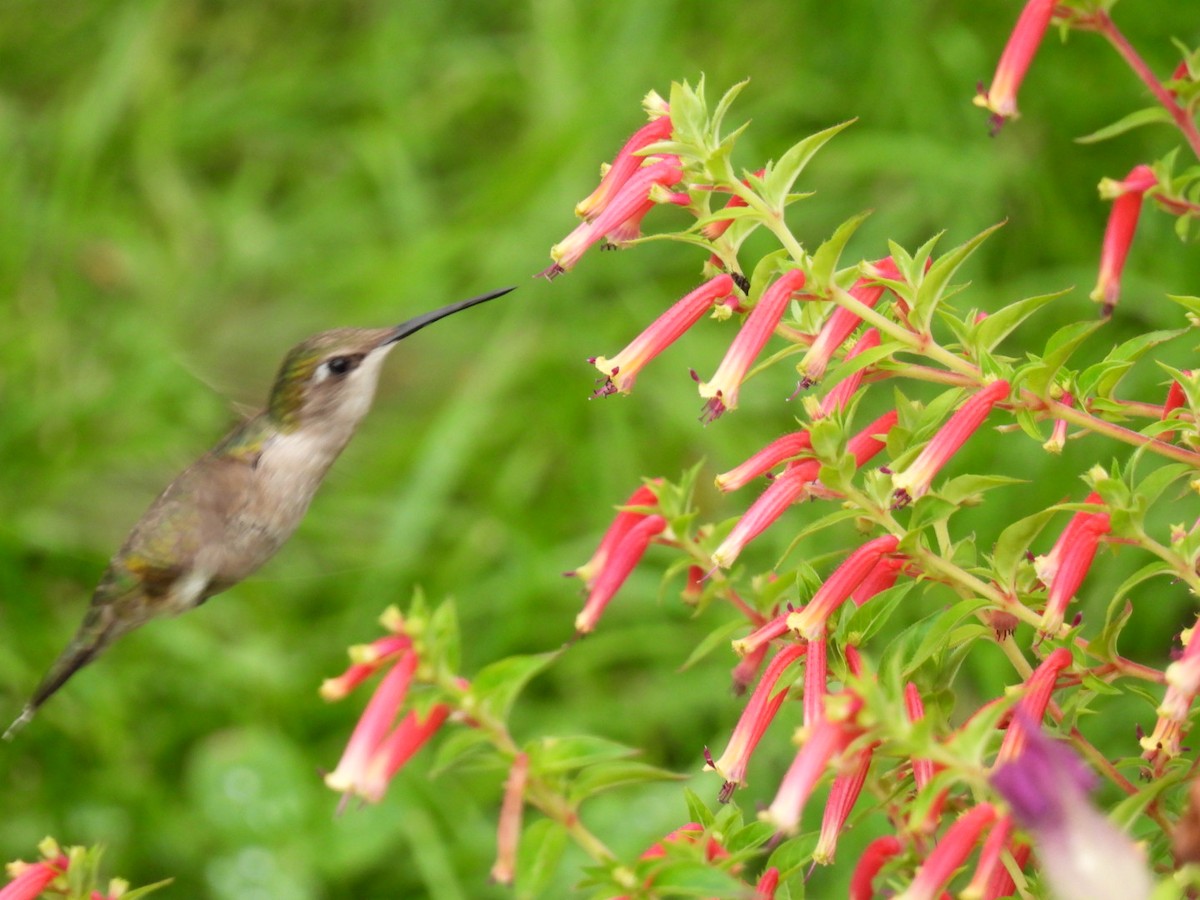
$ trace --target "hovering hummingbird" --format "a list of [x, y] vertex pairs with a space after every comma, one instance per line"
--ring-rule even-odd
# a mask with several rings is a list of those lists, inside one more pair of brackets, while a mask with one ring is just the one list
[[320, 333], [294, 347], [283, 360], [265, 410], [245, 421], [176, 478], [149, 507], [110, 562], [95, 591], [83, 623], [3, 737], [9, 740], [66, 681], [118, 638], [155, 617], [182, 613], [240, 582], [269, 560], [296, 529], [330, 466], [352, 438], [372, 401], [383, 361], [398, 341], [442, 318], [510, 292], [507, 288], [437, 309], [391, 328], [367, 329], [343, 328]]

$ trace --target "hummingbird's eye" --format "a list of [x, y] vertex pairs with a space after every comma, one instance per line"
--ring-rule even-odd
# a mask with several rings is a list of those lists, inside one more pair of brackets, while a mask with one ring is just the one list
[[356, 367], [361, 357], [351, 356], [337, 356], [329, 359], [325, 364], [329, 373], [335, 375], [344, 375]]

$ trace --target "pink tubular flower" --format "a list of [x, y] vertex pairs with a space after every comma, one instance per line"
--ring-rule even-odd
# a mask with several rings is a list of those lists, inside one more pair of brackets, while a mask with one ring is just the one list
[[735, 728], [725, 751], [718, 760], [713, 761], [706, 749], [705, 754], [709, 766], [726, 780], [720, 794], [721, 802], [728, 802], [736, 788], [743, 786], [750, 757], [791, 688], [786, 685], [780, 690], [772, 693], [786, 669], [805, 655], [807, 649], [802, 645], [792, 645], [782, 649], [771, 661], [755, 689]]
[[1031, 835], [1043, 879], [1055, 897], [1094, 900], [1149, 900], [1153, 884], [1143, 856], [1133, 842], [1091, 803], [1088, 796], [1097, 779], [1070, 747], [1035, 728], [1029, 730], [1024, 753], [992, 773], [991, 784], [1008, 802], [1019, 825]]
[[[810, 387], [821, 379], [833, 354], [849, 337], [862, 321], [858, 315], [840, 306], [835, 309], [798, 365], [797, 370], [801, 376], [800, 389]], [[858, 279], [848, 291], [850, 296], [872, 309], [883, 294], [885, 287], [878, 279], [899, 280], [901, 275], [890, 256], [866, 266], [868, 274]]]
[[1026, 683], [1024, 693], [1007, 728], [995, 765], [999, 766], [1020, 756], [1027, 740], [1027, 732], [1030, 727], [1040, 727], [1054, 689], [1060, 675], [1072, 662], [1071, 652], [1066, 647], [1060, 647], [1051, 653], [1032, 673]]
[[908, 562], [904, 557], [884, 557], [851, 593], [851, 600], [858, 608], [878, 594], [889, 589], [895, 585], [900, 572]]
[[789, 615], [787, 621], [788, 628], [807, 640], [812, 640], [824, 637], [827, 619], [880, 563], [886, 555], [895, 552], [899, 539], [889, 534], [871, 540], [854, 551], [817, 590], [812, 599], [805, 607]]
[[[550, 248], [554, 264], [542, 272], [541, 276], [551, 279], [572, 268], [587, 249], [607, 236], [616, 232], [630, 219], [640, 220], [653, 204], [652, 193], [655, 187], [668, 187], [682, 181], [683, 173], [679, 159], [674, 156], [668, 156], [637, 170], [622, 186], [593, 221], [581, 223], [564, 240]], [[672, 195], [669, 202], [675, 202], [676, 198]]]
[[667, 140], [671, 137], [672, 123], [669, 115], [660, 115], [649, 122], [631, 136], [604, 173], [600, 184], [592, 194], [575, 206], [575, 214], [586, 221], [594, 220], [611, 201], [616, 193], [634, 174], [644, 162], [644, 158], [638, 155], [639, 151], [656, 142]]
[[575, 628], [578, 634], [590, 633], [594, 628], [604, 609], [644, 554], [652, 539], [667, 528], [666, 519], [659, 515], [650, 515], [643, 518], [631, 527], [614, 548], [595, 578], [584, 607], [575, 620]]
[[784, 612], [760, 626], [747, 637], [733, 641], [734, 651], [745, 657], [762, 650], [769, 645], [770, 641], [781, 637], [788, 633], [787, 618], [790, 612]]
[[[1014, 895], [1016, 886], [1012, 876], [1006, 866], [1000, 865], [994, 869], [980, 897], [980, 900], [996, 900]], [[1032, 848], [1028, 843], [1021, 841], [1015, 841], [1010, 837], [1006, 847], [1012, 856], [1018, 870], [1023, 870], [1029, 858]]]
[[[914, 783], [918, 792], [922, 790], [930, 783], [941, 767], [931, 759], [923, 757], [915, 757], [911, 760]], [[943, 788], [938, 794], [931, 805], [924, 821], [914, 825], [913, 830], [921, 833], [932, 834], [937, 828], [940, 821], [942, 809], [948, 796], [948, 789]], [[904, 694], [906, 714], [910, 722], [914, 723], [924, 719], [925, 715], [922, 699], [915, 683], [907, 682]]]
[[1156, 772], [1181, 752], [1181, 745], [1193, 701], [1200, 688], [1200, 630], [1194, 626], [1183, 632], [1184, 649], [1182, 655], [1168, 666], [1165, 673], [1167, 688], [1163, 701], [1157, 710], [1158, 716], [1154, 732], [1140, 741], [1144, 750], [1143, 757], [1154, 764]]
[[351, 648], [350, 653], [352, 663], [343, 674], [335, 678], [325, 679], [319, 690], [320, 697], [328, 701], [342, 700], [356, 687], [385, 665], [394, 660], [412, 647], [412, 640], [405, 635], [388, 635], [369, 644]]
[[727, 274], [721, 274], [699, 286], [674, 304], [622, 351], [612, 358], [600, 356], [590, 360], [606, 379], [604, 385], [596, 391], [595, 396], [603, 396], [618, 392], [627, 393], [631, 390], [638, 374], [644, 366], [680, 337], [716, 304], [732, 295], [734, 288], [732, 277]]
[[825, 808], [818, 842], [813, 854], [813, 861], [824, 866], [834, 863], [837, 840], [863, 788], [872, 760], [876, 742], [855, 753], [854, 758], [846, 771], [841, 772], [835, 776]]
[[604, 535], [594, 555], [585, 564], [566, 574], [580, 578], [586, 588], [590, 590], [597, 575], [606, 565], [614, 549], [637, 523], [646, 518], [650, 514], [629, 508], [657, 506], [657, 497], [654, 487], [662, 483], [662, 479], [654, 479], [635, 490], [625, 502]]
[[840, 709], [832, 712], [815, 724], [784, 777], [773, 802], [759, 817], [774, 827], [776, 831], [790, 836], [797, 833], [804, 806], [826, 768], [863, 731], [856, 720], [862, 705], [862, 700], [847, 690], [836, 696], [845, 701]]
[[[818, 412], [814, 417], [819, 418], [825, 417], [834, 411], [844, 409], [852, 396], [858, 391], [865, 373], [864, 369], [859, 369], [833, 387], [821, 401]], [[847, 361], [880, 345], [880, 334], [875, 328], [868, 328], [846, 355]]]
[[449, 715], [450, 709], [446, 704], [433, 704], [423, 721], [414, 710], [407, 713], [398, 726], [383, 739], [372, 756], [362, 780], [356, 789], [367, 802], [377, 803], [382, 799], [390, 782], [404, 765], [439, 729]]
[[[701, 228], [701, 233], [711, 241], [715, 241], [724, 234], [733, 223], [734, 219], [730, 218], [711, 221]], [[725, 205], [725, 209], [741, 208], [747, 206], [747, 202], [739, 196], [733, 195]], [[759, 169], [753, 174], [760, 179], [765, 173], [765, 169]], [[748, 181], [743, 180], [743, 184], [749, 187]]]
[[[816, 459], [801, 459], [790, 464], [786, 471], [774, 480], [755, 501], [712, 555], [713, 563], [723, 569], [731, 566], [745, 546], [779, 518], [790, 505], [805, 496], [809, 485], [817, 479], [821, 465]], [[853, 456], [859, 468], [887, 445], [878, 436], [885, 435], [897, 421], [897, 414], [892, 410], [874, 421], [847, 442], [847, 452]]]
[[876, 876], [888, 860], [898, 855], [902, 849], [900, 841], [894, 835], [886, 835], [872, 841], [861, 854], [853, 872], [849, 888], [849, 900], [871, 900], [875, 895], [873, 883]]
[[1103, 240], [1101, 259], [1097, 284], [1089, 297], [1102, 304], [1102, 315], [1106, 317], [1111, 315], [1119, 299], [1122, 274], [1128, 253], [1133, 240], [1145, 193], [1157, 185], [1157, 178], [1150, 166], [1138, 165], [1131, 170], [1123, 181], [1101, 180], [1100, 191], [1102, 198], [1113, 200]]
[[728, 471], [717, 475], [715, 481], [716, 487], [723, 492], [736, 490], [755, 478], [760, 477], [776, 466], [812, 449], [810, 434], [806, 429], [785, 435], [771, 442], [739, 465]]
[[515, 756], [506, 781], [499, 819], [497, 839], [497, 857], [490, 873], [492, 881], [502, 885], [511, 885], [515, 875], [516, 858], [521, 827], [525, 788], [528, 774], [529, 762], [527, 753], [519, 752]]
[[740, 660], [731, 671], [732, 691], [735, 696], [742, 696], [754, 680], [762, 666], [770, 646], [768, 642], [761, 642]]
[[778, 868], [774, 867], [770, 867], [763, 872], [756, 884], [755, 891], [754, 900], [774, 900], [780, 877], [780, 872]]
[[803, 704], [803, 724], [805, 729], [811, 729], [824, 715], [828, 681], [827, 642], [822, 638], [807, 641], [808, 650], [805, 670]]
[[747, 317], [712, 379], [701, 383], [699, 389], [700, 395], [708, 400], [703, 418], [707, 422], [713, 421], [726, 411], [737, 407], [739, 389], [750, 367], [765, 345], [777, 326], [794, 294], [801, 290], [805, 283], [805, 274], [796, 268], [786, 272], [767, 288]]
[[[1052, 635], [1057, 633], [1063, 622], [1066, 608], [1078, 590], [1094, 559], [1100, 540], [1110, 532], [1110, 514], [1081, 512], [1074, 515], [1049, 555], [1052, 561], [1042, 567], [1042, 571], [1054, 570], [1049, 582], [1048, 600], [1039, 629], [1042, 634]], [[1102, 502], [1098, 493], [1092, 492], [1084, 502], [1098, 504]]]
[[945, 464], [980, 426], [997, 403], [1007, 398], [1010, 388], [1008, 381], [1001, 379], [989, 383], [974, 394], [949, 418], [911, 464], [902, 472], [893, 475], [894, 496], [893, 508], [902, 507], [924, 495], [929, 489], [932, 480]]
[[1051, 21], [1057, 0], [1029, 0], [1021, 13], [1000, 59], [990, 87], [985, 92], [981, 86], [974, 103], [991, 111], [991, 120], [993, 134], [1002, 126], [1005, 120], [1018, 117], [1016, 97], [1022, 81]]
[[67, 855], [59, 855], [52, 859], [46, 859], [35, 863], [13, 862], [8, 865], [9, 874], [13, 876], [13, 880], [0, 889], [0, 900], [36, 900], [57, 879], [66, 873], [69, 863]]
[[991, 804], [981, 803], [957, 819], [950, 827], [943, 838], [922, 864], [910, 886], [898, 896], [896, 900], [937, 900], [955, 872], [965, 861], [978, 842], [983, 831], [994, 822], [997, 816], [996, 810]]
[[[1055, 420], [1050, 439], [1042, 445], [1044, 450], [1056, 454], [1061, 454], [1067, 438], [1068, 424], [1066, 419], [1059, 418]], [[1070, 393], [1064, 391], [1061, 398], [1063, 404], [1069, 407], [1074, 406], [1074, 399]]]

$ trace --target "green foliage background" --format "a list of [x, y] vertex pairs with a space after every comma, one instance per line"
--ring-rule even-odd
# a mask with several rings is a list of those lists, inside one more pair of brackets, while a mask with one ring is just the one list
[[[157, 490], [228, 427], [236, 404], [261, 404], [283, 351], [309, 333], [338, 325], [381, 325], [493, 287], [520, 284], [518, 293], [413, 337], [392, 358], [374, 410], [291, 543], [260, 575], [183, 619], [147, 626], [76, 678], [13, 744], [0, 747], [0, 858], [29, 857], [41, 836], [107, 845], [110, 868], [140, 883], [175, 875], [169, 896], [228, 898], [489, 897], [507, 893], [487, 884], [501, 771], [429, 779], [427, 753], [399, 778], [383, 805], [334, 817], [336, 802], [317, 775], [335, 762], [362, 700], [324, 706], [315, 687], [344, 665], [344, 646], [374, 637], [376, 614], [417, 587], [458, 599], [467, 674], [506, 654], [547, 650], [567, 639], [580, 598], [560, 573], [587, 559], [615, 505], [647, 474], [671, 476], [705, 458], [703, 483], [790, 426], [783, 372], [750, 383], [739, 411], [704, 429], [688, 367], [710, 374], [733, 330], [707, 321], [643, 375], [633, 396], [592, 402], [589, 356], [614, 352], [699, 278], [696, 251], [672, 244], [591, 256], [555, 284], [529, 280], [573, 224], [572, 205], [594, 187], [597, 168], [641, 121], [641, 95], [705, 73], [713, 91], [751, 77], [733, 119], [754, 118], [739, 160], [751, 169], [809, 132], [858, 116], [809, 168], [799, 187], [818, 191], [790, 219], [812, 246], [850, 214], [875, 209], [846, 256], [879, 258], [889, 237], [911, 248], [943, 228], [954, 245], [1000, 219], [1010, 221], [970, 262], [967, 304], [988, 310], [1020, 297], [1076, 284], [1027, 337], [1087, 316], [1106, 213], [1094, 186], [1177, 143], [1161, 126], [1093, 147], [1071, 142], [1148, 100], [1099, 38], [1048, 39], [1020, 99], [1024, 118], [993, 140], [971, 94], [992, 71], [1018, 2], [829, 4], [818, 2], [395, 3], [20, 1], [0, 5], [0, 511], [0, 712], [11, 716], [77, 625], [104, 562]], [[657, 581], [668, 555], [654, 550], [594, 634], [532, 685], [517, 713], [518, 734], [595, 732], [645, 748], [647, 761], [698, 773], [703, 744], [722, 746], [741, 706], [729, 698], [725, 656], [680, 675], [676, 669], [720, 617], [694, 621]], [[1112, 339], [1180, 322], [1163, 293], [1196, 293], [1194, 251], [1174, 240], [1167, 218], [1147, 213], [1133, 252]], [[956, 466], [1016, 466], [1032, 487], [991, 495], [982, 532], [1078, 490], [1075, 474], [1116, 451], [1092, 440], [1055, 459], [1013, 436], [979, 443]], [[589, 825], [629, 857], [685, 819], [679, 786], [616, 793], [590, 807]], [[1170, 35], [1197, 43], [1200, 7], [1163, 0], [1121, 4], [1116, 17], [1160, 74], [1176, 65]], [[1140, 606], [1122, 648], [1133, 657], [1160, 663], [1192, 608], [1180, 589], [1165, 588]], [[768, 801], [790, 752], [782, 737], [764, 743], [742, 803]], [[1149, 364], [1129, 378], [1127, 394], [1158, 402], [1164, 377]], [[748, 561], [766, 570], [790, 540], [786, 525], [766, 534]], [[725, 499], [703, 491], [705, 513], [720, 520], [746, 508], [754, 488]], [[1093, 577], [1112, 584], [1137, 563], [1107, 554]], [[552, 896], [567, 893], [580, 859], [569, 855]], [[1186, 338], [1158, 356], [1183, 367], [1191, 358]], [[971, 676], [982, 697], [999, 689], [982, 669]], [[698, 775], [691, 785], [711, 799], [717, 778]]]

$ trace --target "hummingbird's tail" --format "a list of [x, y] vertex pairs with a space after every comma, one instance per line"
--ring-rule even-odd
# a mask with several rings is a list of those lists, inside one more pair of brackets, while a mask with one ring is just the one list
[[3, 740], [11, 741], [20, 730], [31, 721], [38, 709], [71, 678], [73, 674], [92, 660], [110, 643], [124, 631], [105, 607], [92, 606], [82, 625], [66, 649], [57, 659], [25, 705], [22, 711], [3, 734]]

